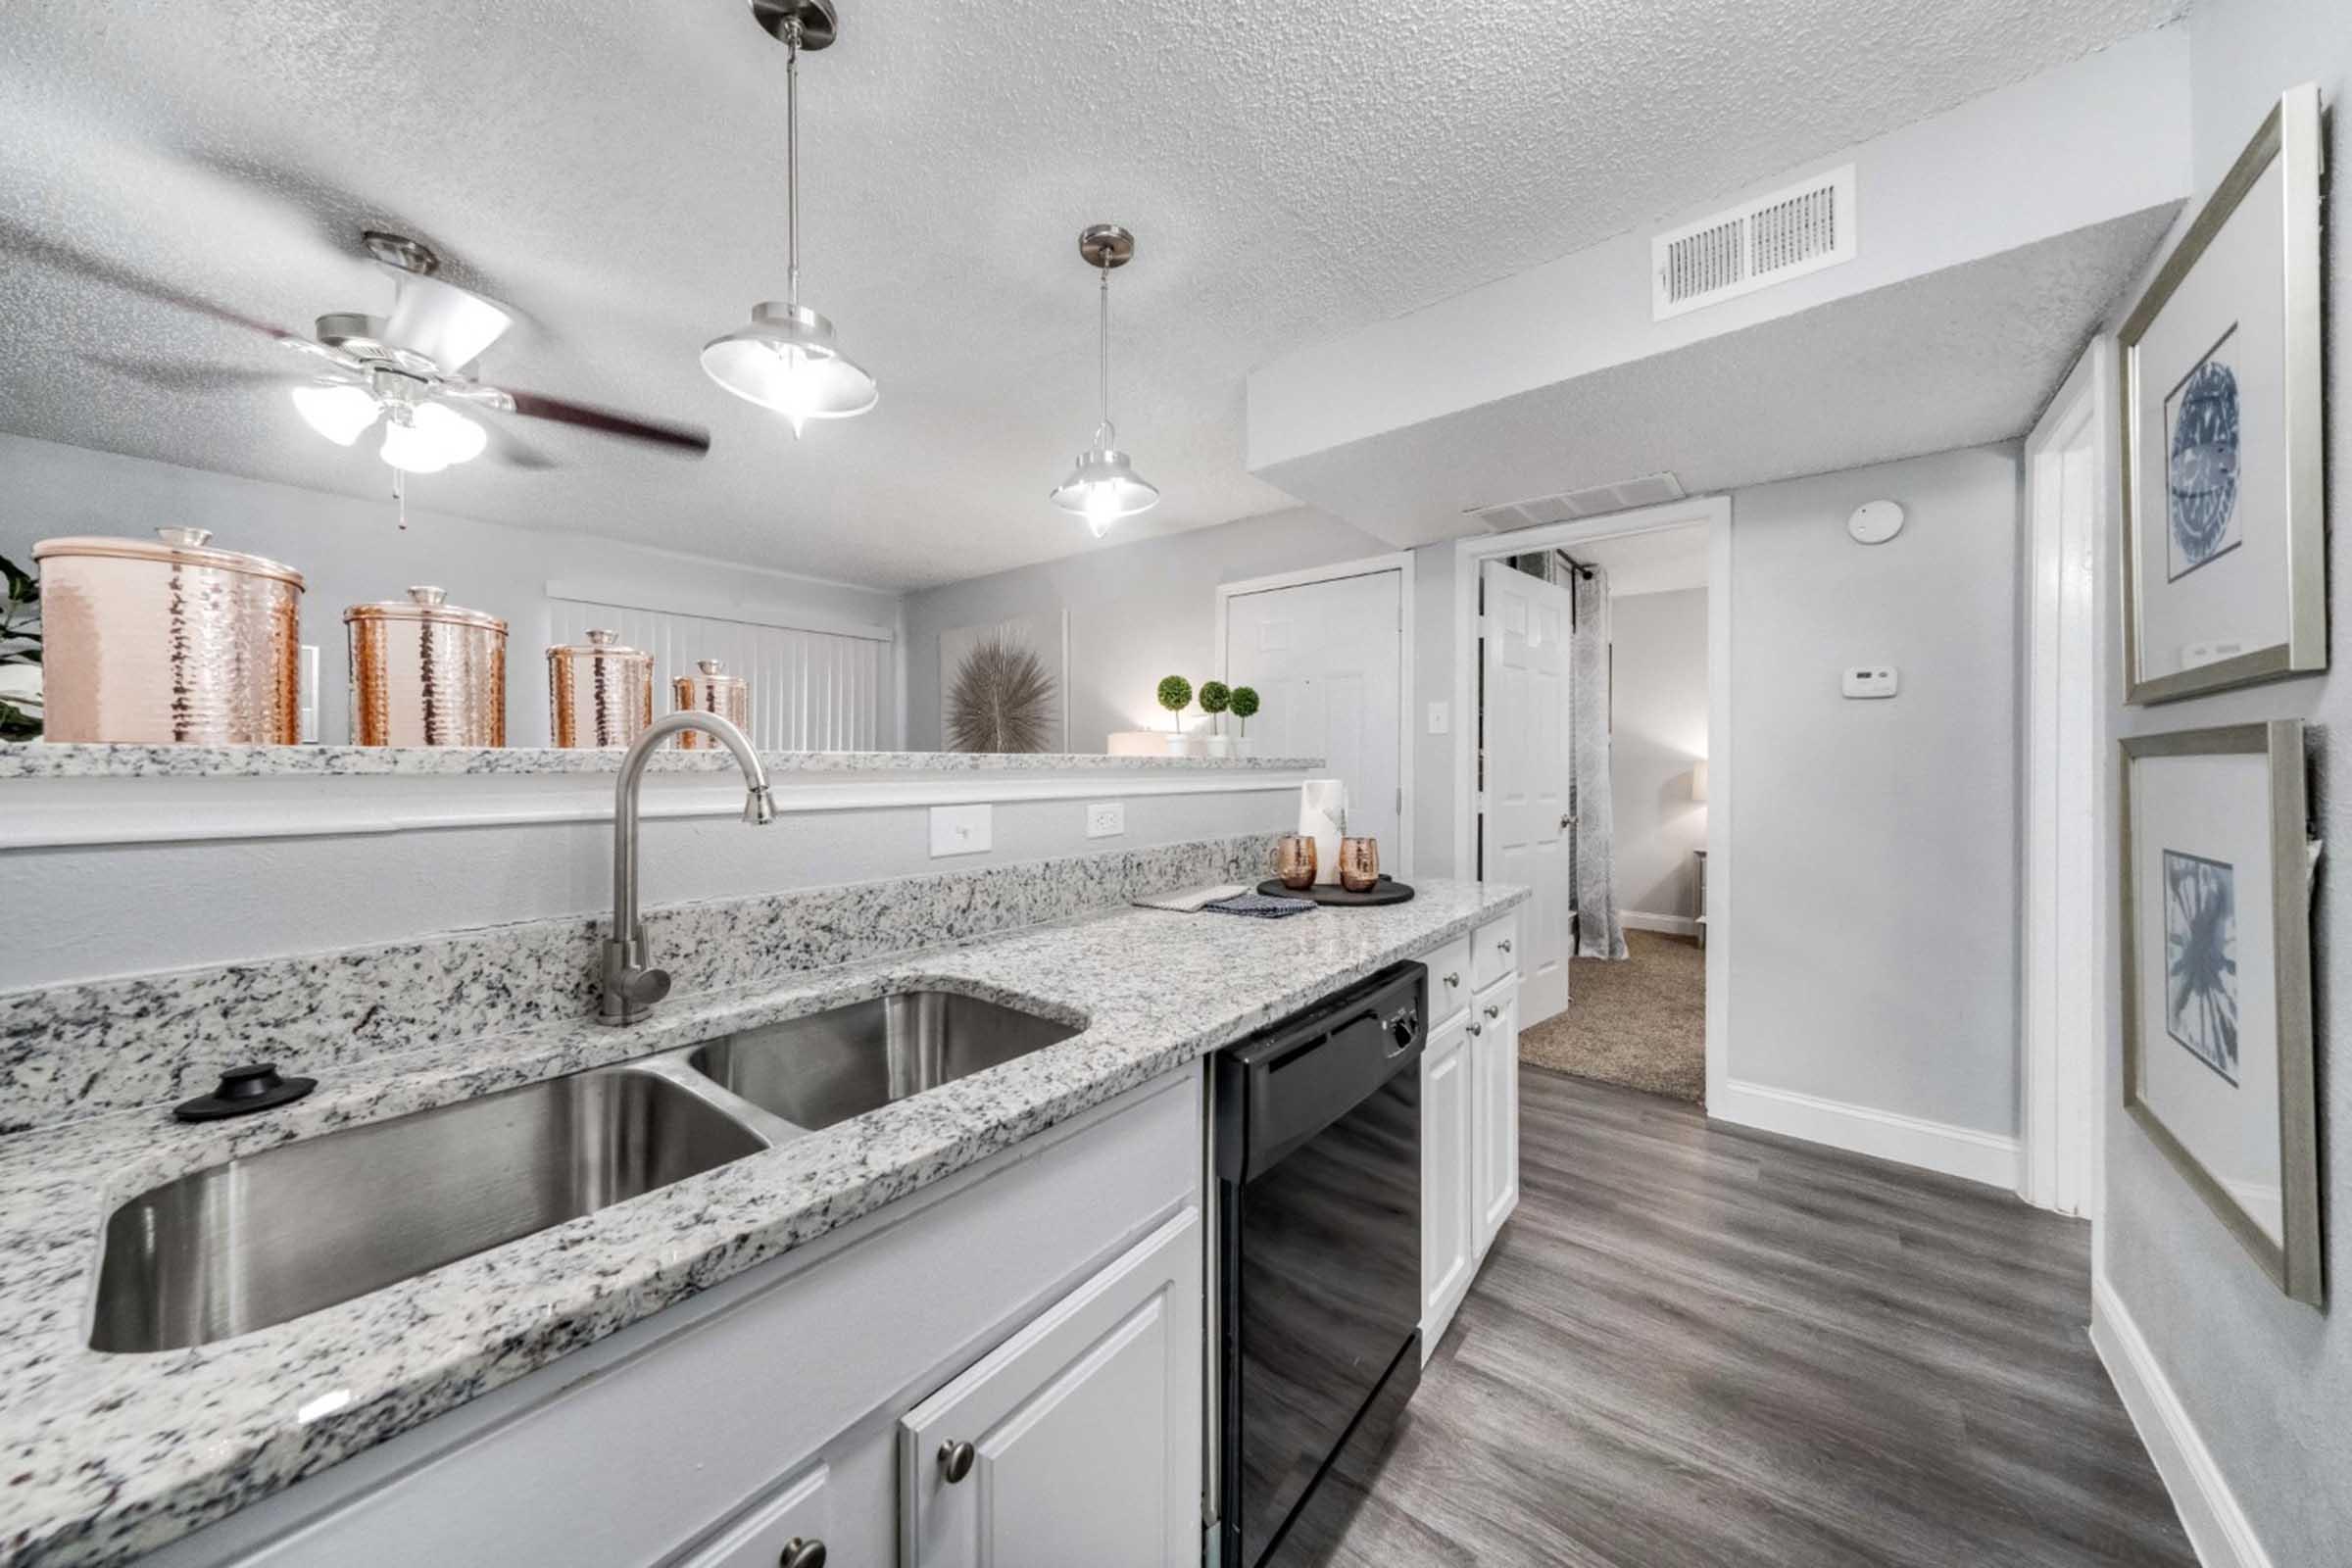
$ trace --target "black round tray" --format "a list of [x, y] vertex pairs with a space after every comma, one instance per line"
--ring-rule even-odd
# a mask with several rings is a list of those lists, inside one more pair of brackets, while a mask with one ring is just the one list
[[1414, 898], [1414, 889], [1383, 873], [1373, 889], [1361, 892], [1350, 891], [1337, 885], [1312, 886], [1305, 889], [1290, 889], [1279, 878], [1266, 880], [1258, 885], [1257, 893], [1269, 897], [1310, 900], [1321, 905], [1347, 906], [1363, 906], [1400, 904]]

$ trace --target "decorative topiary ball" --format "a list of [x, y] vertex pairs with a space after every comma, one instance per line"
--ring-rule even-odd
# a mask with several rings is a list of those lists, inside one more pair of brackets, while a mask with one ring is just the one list
[[1230, 710], [1239, 717], [1246, 719], [1256, 714], [1260, 707], [1259, 696], [1252, 687], [1244, 686], [1231, 689], [1228, 698]]
[[1200, 686], [1198, 693], [1199, 703], [1203, 711], [1212, 715], [1226, 711], [1232, 693], [1230, 688], [1222, 681], [1210, 680]]
[[1157, 688], [1157, 703], [1172, 713], [1179, 712], [1191, 703], [1194, 693], [1194, 688], [1189, 680], [1179, 675], [1169, 675], [1160, 681]]

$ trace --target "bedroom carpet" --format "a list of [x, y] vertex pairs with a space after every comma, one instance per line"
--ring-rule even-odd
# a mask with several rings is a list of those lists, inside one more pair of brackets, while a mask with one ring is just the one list
[[1626, 932], [1630, 956], [1625, 961], [1580, 958], [1571, 961], [1569, 1005], [1563, 1013], [1520, 1033], [1520, 1057], [1526, 1062], [1573, 1075], [1697, 1102], [1704, 1098], [1704, 953], [1694, 939], [1636, 930]]

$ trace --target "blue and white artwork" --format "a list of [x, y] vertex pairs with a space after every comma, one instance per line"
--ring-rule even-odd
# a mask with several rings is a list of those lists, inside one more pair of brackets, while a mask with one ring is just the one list
[[2236, 548], [2244, 538], [2239, 511], [2240, 401], [2237, 374], [2227, 353], [2234, 325], [2170, 393], [2165, 402], [2167, 452], [2168, 581], [2176, 581]]
[[2226, 862], [2167, 850], [2163, 855], [2166, 935], [2166, 1028], [2171, 1037], [2231, 1085], [2238, 1083], [2238, 1019], [2237, 938], [2233, 867]]

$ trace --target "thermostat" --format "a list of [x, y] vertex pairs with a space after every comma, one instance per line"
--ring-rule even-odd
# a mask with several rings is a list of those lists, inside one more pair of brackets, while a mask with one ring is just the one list
[[1848, 699], [1864, 700], [1892, 698], [1897, 695], [1899, 683], [1898, 670], [1893, 666], [1855, 666], [1842, 671], [1842, 695]]
[[1903, 507], [1889, 499], [1866, 503], [1851, 514], [1847, 525], [1849, 533], [1857, 542], [1867, 545], [1881, 544], [1892, 539], [1901, 531], [1905, 520]]

